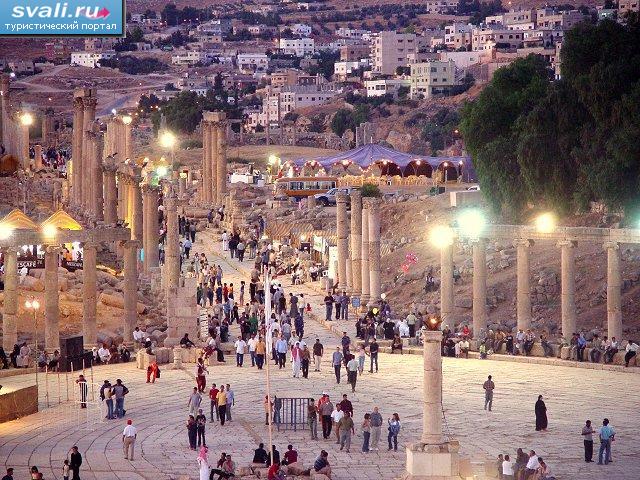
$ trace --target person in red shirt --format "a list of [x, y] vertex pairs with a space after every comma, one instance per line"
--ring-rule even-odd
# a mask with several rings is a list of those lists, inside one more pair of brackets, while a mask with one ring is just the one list
[[280, 480], [284, 477], [280, 474], [280, 463], [278, 462], [274, 462], [269, 468], [267, 474], [267, 480]]
[[209, 392], [209, 397], [211, 402], [211, 406], [210, 423], [214, 422], [214, 411], [215, 413], [216, 420], [219, 420], [219, 412], [217, 406], [217, 402], [216, 398], [219, 392], [219, 390], [214, 382]]
[[290, 443], [287, 447], [287, 451], [284, 455], [284, 460], [283, 464], [285, 465], [289, 465], [293, 463], [296, 463], [298, 458], [298, 454], [296, 450], [294, 450], [292, 445]]

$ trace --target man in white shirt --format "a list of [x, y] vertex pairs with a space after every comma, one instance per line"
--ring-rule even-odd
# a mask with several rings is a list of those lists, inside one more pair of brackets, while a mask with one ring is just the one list
[[105, 344], [104, 343], [98, 351], [98, 355], [100, 359], [101, 362], [105, 364], [109, 362], [111, 356], [108, 349], [107, 349]]
[[141, 331], [139, 327], [136, 326], [133, 332], [133, 338], [136, 345], [139, 348], [143, 342], [145, 333]]
[[538, 457], [535, 452], [536, 451], [531, 450], [529, 454], [529, 459], [526, 465], [525, 479], [526, 478], [527, 478], [531, 475], [536, 472], [536, 471], [540, 465], [539, 462]]
[[234, 345], [236, 349], [236, 355], [237, 367], [242, 367], [243, 365], [243, 359], [245, 351], [247, 344], [242, 338], [241, 336], [238, 336], [238, 338]]
[[468, 341], [465, 337], [459, 342], [460, 346], [460, 351], [461, 355], [465, 355], [466, 358], [470, 358], [468, 356], [470, 346]]
[[256, 346], [258, 342], [256, 338], [255, 339], [255, 334], [252, 334], [250, 339], [247, 342], [251, 359], [252, 367], [255, 366], [255, 354]]
[[[132, 420], [127, 420], [127, 425], [124, 429], [122, 438], [123, 442], [124, 458], [130, 460], [134, 461], [134, 450], [135, 442], [137, 435], [137, 430], [132, 424]], [[129, 448], [131, 453], [129, 454]]]
[[509, 455], [505, 455], [504, 460], [502, 463], [502, 472], [503, 478], [511, 480], [513, 480], [514, 476], [514, 466], [513, 462], [511, 462]]
[[340, 442], [339, 425], [340, 420], [344, 417], [344, 413], [341, 409], [341, 408], [337, 403], [331, 415], [331, 418], [334, 424], [334, 426], [336, 433], [337, 444], [341, 443]]

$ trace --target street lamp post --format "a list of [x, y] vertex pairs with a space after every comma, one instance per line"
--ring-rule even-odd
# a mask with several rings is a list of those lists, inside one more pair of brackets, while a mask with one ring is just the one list
[[34, 329], [35, 357], [36, 377], [36, 385], [38, 385], [38, 372], [39, 368], [38, 363], [38, 334], [37, 313], [40, 307], [40, 304], [38, 300], [34, 298], [31, 298], [25, 301], [25, 308], [31, 311], [33, 315]]
[[33, 116], [30, 112], [26, 112], [19, 116], [20, 123], [22, 127], [22, 151], [20, 152], [22, 157], [22, 166], [25, 171], [29, 168], [30, 164], [29, 153], [29, 127], [33, 124], [34, 120]]

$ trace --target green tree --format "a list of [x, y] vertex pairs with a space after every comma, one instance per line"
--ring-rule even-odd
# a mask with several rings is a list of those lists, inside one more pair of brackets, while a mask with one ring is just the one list
[[347, 129], [349, 129], [353, 127], [352, 113], [349, 109], [341, 108], [335, 114], [331, 122], [331, 128], [333, 132], [337, 135], [341, 137]]

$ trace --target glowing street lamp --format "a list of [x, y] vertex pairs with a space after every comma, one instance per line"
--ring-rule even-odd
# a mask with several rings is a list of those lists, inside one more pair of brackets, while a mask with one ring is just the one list
[[51, 224], [47, 224], [42, 227], [42, 233], [44, 238], [49, 240], [54, 239], [57, 234], [57, 230], [56, 226]]
[[160, 135], [159, 140], [161, 147], [162, 147], [166, 149], [173, 149], [175, 145], [177, 140], [175, 134], [171, 133], [173, 132], [166, 131]]
[[431, 231], [429, 235], [429, 239], [432, 244], [437, 248], [442, 249], [447, 247], [453, 244], [455, 234], [453, 230], [449, 226], [443, 225], [436, 225]]
[[37, 363], [38, 353], [38, 332], [37, 313], [40, 307], [40, 304], [38, 300], [34, 298], [31, 298], [25, 301], [25, 308], [31, 311], [33, 315], [34, 327], [34, 341], [35, 345], [36, 365], [36, 383], [37, 385], [38, 367]]
[[557, 224], [557, 220], [554, 214], [549, 212], [547, 212], [538, 216], [534, 221], [537, 231], [541, 233], [550, 233], [554, 231]]
[[122, 118], [122, 120], [123, 124], [128, 126], [129, 125], [132, 123], [133, 118], [129, 115], [124, 115]]
[[461, 236], [472, 239], [478, 239], [483, 233], [486, 227], [486, 219], [483, 213], [477, 209], [469, 209], [462, 211], [458, 217], [458, 225]]
[[20, 117], [20, 123], [24, 126], [28, 127], [32, 125], [34, 123], [34, 119], [32, 114], [28, 112], [24, 112]]
[[12, 235], [14, 229], [9, 225], [1, 223], [0, 224], [0, 240], [4, 240], [8, 238]]

